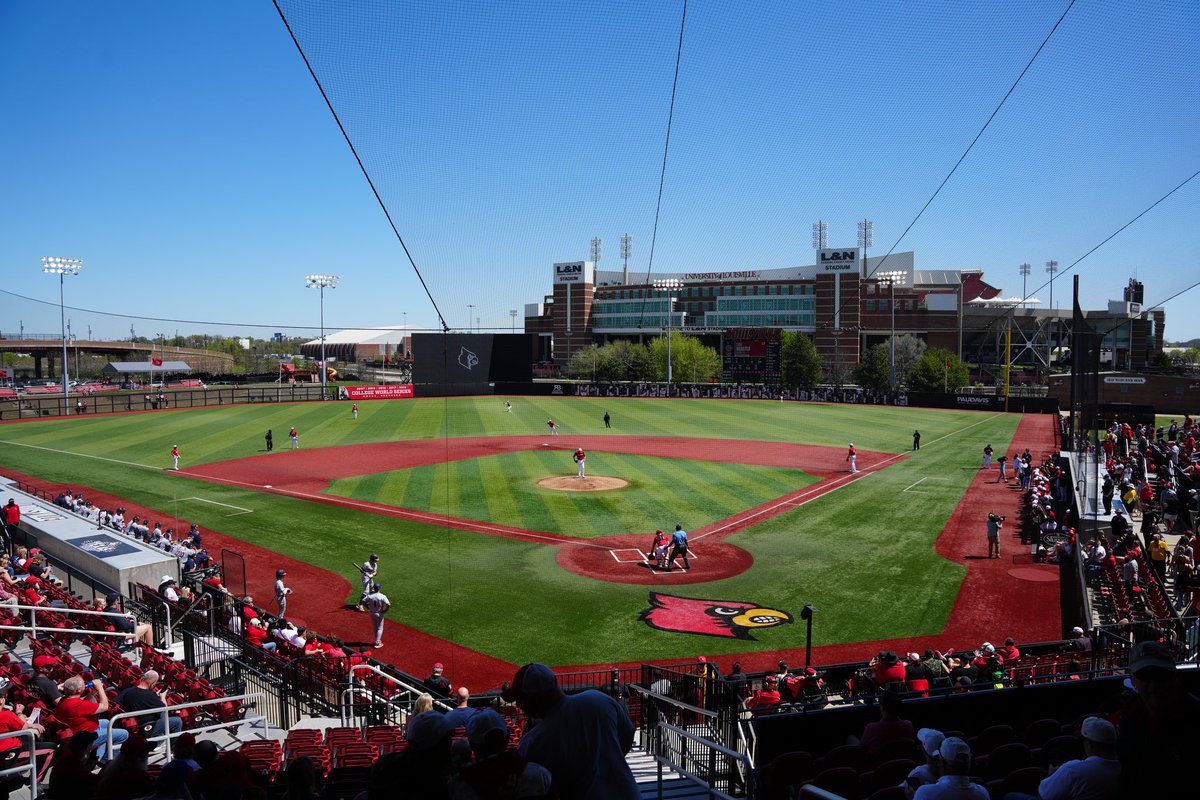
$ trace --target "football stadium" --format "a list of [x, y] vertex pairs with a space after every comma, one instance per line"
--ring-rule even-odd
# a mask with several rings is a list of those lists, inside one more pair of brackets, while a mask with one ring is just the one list
[[[1182, 125], [1155, 126], [1143, 143], [1122, 134], [1148, 106], [1173, 115], [1195, 64], [1195, 9], [1024, 4], [1012, 10], [829, 6], [724, 9], [694, 4], [330, 4], [284, 0], [266, 4], [219, 3], [201, 20], [172, 8], [13, 7], [13, 23], [34, 43], [54, 33], [92, 60], [94, 75], [42, 64], [13, 102], [34, 119], [74, 106], [96, 117], [95, 142], [15, 134], [63, 191], [10, 203], [14, 235], [0, 250], [14, 265], [0, 337], [0, 798], [601, 798], [897, 800], [901, 798], [1156, 797], [1188, 784], [1191, 772], [1181, 743], [1200, 732], [1200, 461], [1194, 284], [1196, 187]], [[1131, 37], [1171, 53], [1170, 70], [1144, 73], [1123, 61]], [[813, 214], [811, 247], [796, 244], [795, 211]], [[1085, 135], [1048, 113], [1097, 114]], [[1036, 276], [1021, 247], [1056, 248]]]

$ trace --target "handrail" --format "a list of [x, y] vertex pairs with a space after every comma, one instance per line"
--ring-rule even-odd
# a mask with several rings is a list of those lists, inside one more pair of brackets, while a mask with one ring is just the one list
[[[148, 710], [121, 712], [110, 717], [107, 732], [107, 753], [113, 753], [113, 744], [112, 735], [115, 721], [128, 718], [140, 718], [159, 714], [163, 720], [164, 732], [161, 736], [148, 737], [148, 741], [165, 741], [166, 745], [165, 761], [171, 761], [171, 737], [168, 720], [170, 712], [182, 709], [222, 704], [227, 702], [242, 701], [253, 698], [265, 701], [266, 695], [263, 691], [238, 695], [228, 696], [174, 705]], [[189, 732], [193, 733], [239, 726], [245, 723], [245, 718], [234, 722], [220, 723], [213, 725], [190, 729]], [[266, 717], [258, 717], [266, 723]]]
[[635, 684], [631, 684], [630, 688], [643, 695], [668, 704], [695, 714], [711, 718], [718, 718], [722, 715], [718, 712], [685, 703], [675, 698], [655, 692], [654, 691]]
[[[341, 715], [342, 721], [352, 725], [357, 717], [353, 712], [353, 703], [347, 704], [350, 694], [366, 691], [368, 697], [374, 702], [378, 702], [376, 692], [363, 681], [362, 687], [356, 686], [356, 674], [362, 672], [371, 673], [402, 689], [406, 694], [418, 696], [427, 690], [409, 684], [371, 664], [357, 664], [351, 666], [349, 672], [349, 685], [341, 694], [340, 706], [342, 710]], [[440, 698], [434, 698], [434, 707], [445, 712], [453, 710], [452, 706]], [[385, 698], [385, 702], [389, 705], [393, 703], [393, 698]], [[347, 707], [351, 711], [347, 715]]]
[[0, 734], [0, 739], [10, 738], [19, 736], [28, 737], [29, 741], [28, 745], [29, 763], [6, 769], [0, 771], [0, 777], [21, 773], [28, 771], [30, 775], [31, 800], [36, 800], [38, 795], [36, 735], [34, 730], [26, 728], [19, 730]]
[[[136, 624], [137, 620], [136, 616], [123, 612], [113, 612], [95, 611], [84, 609], [62, 608], [55, 608], [44, 606], [10, 605], [0, 607], [1, 612], [4, 608], [30, 611], [30, 625], [23, 626], [0, 625], [0, 630], [18, 630], [32, 633], [35, 639], [39, 630], [36, 621], [36, 614], [38, 610], [55, 614], [75, 614], [95, 616], [118, 617], [129, 619]], [[128, 638], [135, 635], [129, 632], [120, 632], [98, 631], [82, 628], [72, 628], [68, 629], [50, 628], [43, 626], [41, 630], [49, 632], [78, 633], [82, 635], [117, 636]]]
[[[757, 789], [752, 766], [747, 757], [731, 750], [711, 740], [691, 733], [684, 728], [660, 721], [655, 730], [669, 733], [694, 743], [708, 751], [710, 764], [709, 772], [716, 772], [711, 763], [717, 753], [736, 762], [742, 767], [746, 792], [743, 800], [755, 800]], [[706, 789], [709, 797], [721, 800], [735, 800], [735, 796], [713, 788], [708, 780], [692, 772], [684, 765], [675, 763], [668, 758], [652, 753], [652, 757], [660, 765], [660, 782], [662, 766], [667, 766], [687, 779]]]

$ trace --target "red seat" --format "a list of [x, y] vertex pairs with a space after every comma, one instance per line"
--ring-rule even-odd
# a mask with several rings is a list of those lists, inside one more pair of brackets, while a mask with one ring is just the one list
[[781, 754], [766, 766], [764, 786], [766, 800], [786, 800], [790, 793], [790, 788], [813, 777], [815, 773], [814, 757], [804, 750]]
[[842, 766], [825, 769], [807, 783], [842, 797], [846, 800], [859, 800], [862, 796], [858, 771], [854, 768]]

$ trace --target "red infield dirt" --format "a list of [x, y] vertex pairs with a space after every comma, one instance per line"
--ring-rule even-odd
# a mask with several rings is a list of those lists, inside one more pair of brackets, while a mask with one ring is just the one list
[[[409, 442], [291, 451], [180, 470], [180, 475], [461, 528], [560, 546], [557, 562], [566, 569], [592, 578], [650, 585], [691, 584], [738, 574], [752, 566], [750, 555], [720, 540], [732, 533], [820, 496], [906, 456], [859, 451], [859, 474], [846, 473], [841, 450], [813, 446], [668, 438], [571, 436], [561, 445], [544, 437], [513, 437]], [[624, 551], [636, 562], [649, 546], [648, 536], [620, 536], [589, 540], [582, 546], [573, 538], [451, 518], [318, 494], [335, 478], [543, 447], [567, 450], [581, 447], [610, 452], [798, 468], [827, 480], [688, 534], [697, 555], [692, 571], [665, 574], [642, 567], [630, 576], [629, 563], [619, 563], [611, 551]], [[985, 640], [1013, 636], [1020, 642], [1060, 638], [1057, 567], [1031, 564], [1018, 550], [1016, 524], [1022, 495], [1012, 484], [996, 483], [996, 470], [978, 473], [934, 547], [940, 555], [969, 567], [944, 633], [918, 639], [851, 643], [813, 648], [814, 663], [835, 663], [866, 659], [879, 649], [974, 648]], [[289, 601], [289, 618], [324, 634], [338, 635], [352, 643], [370, 643], [369, 618], [328, 601], [349, 595], [352, 587], [339, 575], [213, 531], [204, 530], [205, 544], [211, 554], [228, 547], [245, 557], [249, 592], [269, 610], [275, 568], [288, 570], [288, 583], [296, 589]], [[389, 620], [385, 625], [384, 647], [374, 655], [420, 678], [435, 660], [445, 662], [451, 680], [468, 682], [473, 689], [495, 686], [510, 678], [516, 666]], [[1054, 449], [1053, 417], [1026, 415], [1014, 436], [1013, 449], [1027, 448], [1036, 453]], [[724, 671], [737, 659], [747, 671], [773, 668], [779, 659], [802, 664], [802, 649], [722, 657], [717, 661]], [[1003, 559], [986, 560], [985, 521], [989, 510], [1009, 516]], [[134, 502], [83, 489], [94, 502], [126, 506], [128, 513], [163, 520], [173, 519], [169, 513], [139, 506]], [[67, 487], [8, 473], [53, 492]], [[580, 669], [620, 665], [579, 665]]]

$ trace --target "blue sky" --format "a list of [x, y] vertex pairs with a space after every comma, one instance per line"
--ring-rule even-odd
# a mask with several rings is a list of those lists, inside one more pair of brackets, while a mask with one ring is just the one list
[[[4, 102], [0, 252], [5, 278], [0, 331], [57, 332], [57, 286], [39, 270], [44, 254], [82, 258], [87, 266], [66, 285], [73, 331], [103, 337], [197, 332], [264, 335], [277, 330], [315, 333], [319, 298], [302, 280], [307, 272], [338, 273], [343, 283], [325, 298], [327, 328], [440, 323], [280, 21], [267, 0], [190, 2], [0, 2], [0, 73]], [[620, 234], [633, 235], [632, 270], [647, 270], [681, 6], [678, 2], [286, 1], [282, 2], [449, 326], [466, 327], [471, 303], [483, 328], [509, 329], [510, 313], [548, 292], [552, 262], [586, 258], [592, 236], [605, 241], [601, 268], [617, 268]], [[948, 172], [1067, 6], [1067, 2], [692, 2], [688, 15], [653, 271], [756, 269], [812, 263], [811, 223], [825, 220], [834, 246], [854, 244], [858, 219], [874, 221], [876, 255], [890, 248]], [[1079, 0], [948, 185], [896, 249], [915, 251], [917, 269], [978, 268], [1007, 294], [1020, 294], [1019, 263], [1033, 264], [1030, 292], [1046, 301], [1044, 262], [1054, 258], [1065, 268], [1200, 167], [1200, 4], [1184, 1]], [[1145, 282], [1147, 302], [1161, 300], [1200, 279], [1199, 177], [1079, 265], [1085, 306], [1102, 306], [1133, 274]], [[1173, 339], [1200, 337], [1199, 288], [1167, 304], [1167, 336]], [[1056, 304], [1066, 306], [1071, 278], [1055, 282]]]

